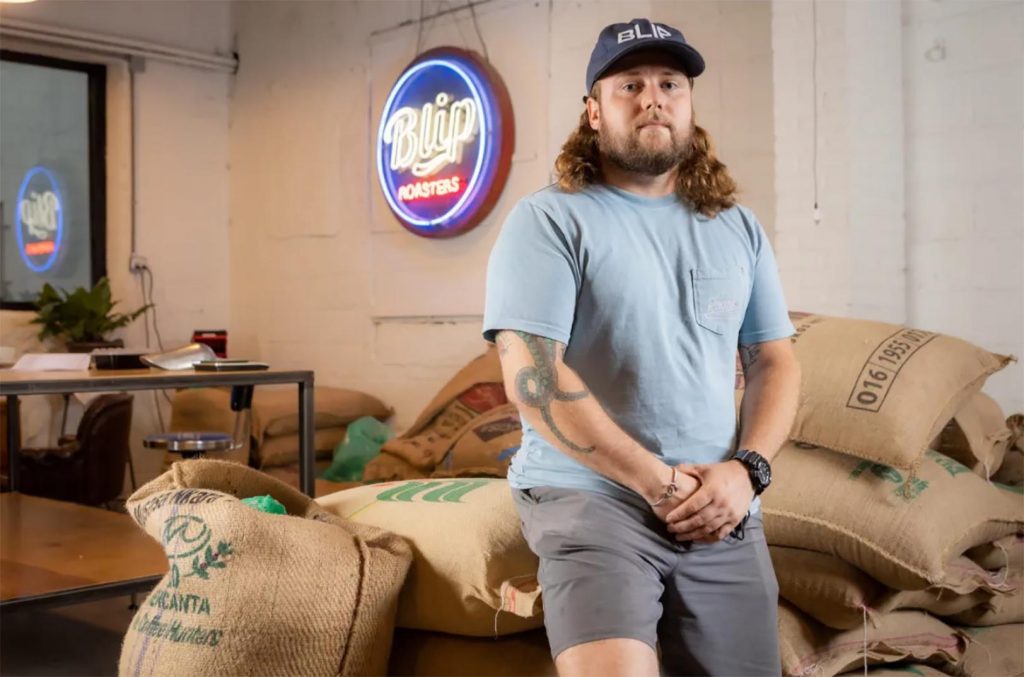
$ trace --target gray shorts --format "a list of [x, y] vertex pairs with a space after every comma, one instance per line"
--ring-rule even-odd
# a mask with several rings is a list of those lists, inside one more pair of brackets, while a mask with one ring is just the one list
[[767, 547], [760, 514], [752, 515], [745, 525], [743, 538], [731, 537], [713, 544], [692, 543], [689, 547], [675, 541], [651, 510], [596, 492], [546, 487], [512, 491], [528, 544], [541, 560], [538, 577], [542, 587], [546, 629], [553, 656], [577, 644], [608, 638], [633, 638], [660, 650], [663, 674], [684, 675], [760, 676], [781, 674], [777, 628], [778, 586]]

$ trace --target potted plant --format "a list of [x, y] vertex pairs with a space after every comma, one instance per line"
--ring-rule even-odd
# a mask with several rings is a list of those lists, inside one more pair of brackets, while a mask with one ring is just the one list
[[107, 340], [109, 333], [127, 325], [148, 310], [153, 304], [147, 304], [127, 314], [114, 313], [113, 309], [117, 302], [111, 299], [109, 280], [105, 277], [99, 280], [91, 290], [79, 287], [70, 292], [63, 289], [58, 290], [46, 282], [34, 301], [38, 314], [31, 322], [43, 326], [37, 337], [42, 340], [52, 336], [63, 341], [70, 352], [89, 352], [98, 348], [124, 347], [121, 339]]

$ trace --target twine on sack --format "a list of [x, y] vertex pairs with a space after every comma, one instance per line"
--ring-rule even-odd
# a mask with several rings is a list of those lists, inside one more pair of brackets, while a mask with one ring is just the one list
[[863, 666], [864, 674], [868, 675], [868, 629], [867, 625], [868, 619], [868, 608], [866, 604], [861, 604], [860, 607], [862, 611], [863, 639]]
[[994, 580], [994, 585], [1002, 586], [1008, 583], [1010, 570], [1010, 554], [1006, 547], [997, 541], [992, 543], [1003, 555], [1005, 564], [997, 571]]
[[990, 485], [994, 484], [991, 479], [992, 471], [989, 464], [988, 460], [982, 460], [982, 464], [985, 471], [985, 478], [986, 482]]
[[[500, 596], [501, 600], [499, 607], [495, 612], [493, 630], [494, 638], [498, 639], [498, 619], [502, 611], [504, 611], [518, 615], [515, 609], [515, 600], [513, 583], [517, 581], [528, 580], [536, 580], [536, 574], [524, 574], [507, 579], [502, 583]], [[539, 581], [537, 585], [539, 589]], [[509, 608], [505, 607], [509, 604]]]

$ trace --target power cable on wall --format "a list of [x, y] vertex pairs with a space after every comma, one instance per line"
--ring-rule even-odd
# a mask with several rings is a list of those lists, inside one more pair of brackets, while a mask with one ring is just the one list
[[[144, 72], [145, 60], [141, 57], [133, 55], [127, 57], [130, 116], [130, 189], [131, 199], [130, 222], [131, 245], [129, 266], [133, 275], [138, 275], [143, 304], [148, 305], [153, 304], [153, 279], [152, 272], [146, 263], [137, 254], [137, 217], [138, 213], [137, 180], [138, 167], [137, 148], [138, 111], [135, 76], [137, 72]], [[157, 321], [155, 303], [143, 315], [146, 349], [150, 349], [150, 316], [152, 315], [153, 328], [161, 353], [164, 349]], [[172, 403], [166, 392], [153, 390], [154, 407], [161, 433], [167, 430], [162, 413], [158, 392], [162, 394], [167, 403]], [[148, 273], [150, 286], [148, 293], [146, 287], [146, 277]]]
[[819, 200], [819, 175], [818, 168], [819, 150], [818, 146], [819, 142], [818, 69], [818, 37], [817, 0], [812, 0], [812, 82], [813, 104], [813, 149], [812, 164], [813, 186], [813, 208], [812, 215], [815, 223], [820, 223], [822, 218]]

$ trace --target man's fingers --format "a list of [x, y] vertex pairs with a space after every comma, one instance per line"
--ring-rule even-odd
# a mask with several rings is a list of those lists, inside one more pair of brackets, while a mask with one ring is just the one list
[[711, 494], [702, 487], [695, 492], [667, 515], [665, 521], [670, 524], [689, 518], [702, 510], [712, 502]]
[[731, 524], [727, 523], [712, 534], [710, 534], [707, 538], [703, 539], [706, 542], [717, 542], [722, 540], [730, 534], [734, 528]]
[[683, 540], [706, 541], [712, 542], [719, 539], [714, 537], [721, 531], [724, 530], [723, 538], [731, 531], [733, 527], [727, 512], [705, 517], [703, 525], [679, 533], [676, 540]]

